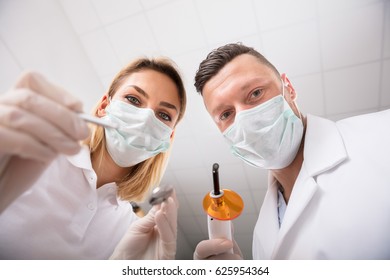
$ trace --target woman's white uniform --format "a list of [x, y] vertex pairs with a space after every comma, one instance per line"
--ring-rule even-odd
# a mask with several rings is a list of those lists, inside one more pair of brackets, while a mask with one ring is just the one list
[[277, 185], [274, 178], [270, 175], [268, 190], [261, 209], [254, 233], [253, 246], [253, 259], [390, 259], [390, 110], [389, 110], [334, 122], [310, 115], [307, 118], [307, 127], [304, 145], [304, 161], [294, 187], [280, 227], [278, 222]]
[[109, 258], [118, 242], [123, 236], [131, 223], [137, 219], [129, 202], [119, 200], [116, 195], [117, 187], [115, 183], [106, 184], [97, 189], [96, 185], [97, 177], [92, 167], [88, 147], [84, 147], [76, 156], [67, 156], [59, 155], [50, 165], [33, 185], [9, 206], [0, 216], [0, 259], [105, 259]]

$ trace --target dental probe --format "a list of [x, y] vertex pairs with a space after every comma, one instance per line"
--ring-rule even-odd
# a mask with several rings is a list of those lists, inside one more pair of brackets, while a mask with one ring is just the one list
[[119, 126], [117, 123], [110, 123], [104, 119], [99, 118], [94, 116], [83, 113], [78, 113], [78, 115], [79, 117], [87, 122], [88, 122], [105, 127], [110, 128], [116, 129], [120, 127]]

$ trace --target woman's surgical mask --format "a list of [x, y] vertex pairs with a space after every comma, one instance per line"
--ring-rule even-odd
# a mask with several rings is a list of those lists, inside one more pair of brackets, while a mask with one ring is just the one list
[[303, 123], [294, 113], [284, 98], [284, 85], [283, 88], [283, 93], [253, 108], [239, 112], [236, 116], [234, 122], [223, 134], [225, 138], [231, 147], [231, 152], [252, 166], [268, 169], [280, 169], [289, 165], [295, 157], [298, 151], [303, 135]]
[[153, 110], [148, 108], [139, 108], [119, 100], [113, 99], [106, 108], [106, 118], [111, 122], [119, 124], [119, 129], [105, 128], [106, 146], [109, 154], [116, 164], [122, 167], [129, 167], [137, 164], [162, 152], [168, 150], [170, 143], [170, 137], [172, 133], [172, 129], [157, 118]]

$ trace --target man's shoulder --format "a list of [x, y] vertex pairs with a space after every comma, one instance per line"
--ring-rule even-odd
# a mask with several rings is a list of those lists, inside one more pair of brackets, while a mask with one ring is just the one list
[[[338, 126], [342, 126], [350, 124], [354, 124], [369, 125], [379, 126], [380, 124], [385, 123], [389, 124], [390, 120], [390, 109], [386, 109], [388, 110], [383, 110], [381, 111], [354, 116], [340, 120], [336, 122]], [[382, 128], [385, 129], [385, 127]]]
[[390, 141], [390, 109], [382, 111], [356, 116], [341, 120], [336, 122], [337, 128], [342, 137], [345, 144], [350, 147], [353, 146], [365, 147], [371, 151], [381, 149], [388, 151], [390, 147], [388, 144]]

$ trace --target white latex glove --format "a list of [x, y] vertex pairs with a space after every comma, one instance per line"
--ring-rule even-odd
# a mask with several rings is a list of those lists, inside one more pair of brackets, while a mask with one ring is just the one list
[[81, 149], [78, 141], [87, 137], [89, 132], [86, 123], [75, 114], [82, 111], [82, 105], [80, 101], [61, 88], [50, 83], [41, 74], [29, 72], [23, 74], [12, 89], [5, 93], [0, 95], [0, 213], [35, 181], [53, 158], [59, 153], [71, 155], [76, 153]]
[[[238, 260], [243, 259], [243, 257], [240, 249], [235, 241], [231, 241], [227, 239], [211, 239], [207, 240], [204, 240], [198, 243], [194, 253], [194, 260]], [[233, 248], [233, 254], [227, 252]]]
[[176, 250], [177, 228], [177, 213], [178, 205], [173, 193], [173, 197], [170, 197], [161, 204], [153, 206], [146, 216], [134, 222], [129, 228], [125, 235], [118, 244], [110, 258], [111, 259], [127, 259], [131, 260], [144, 259], [154, 259], [171, 260], [175, 258]]

